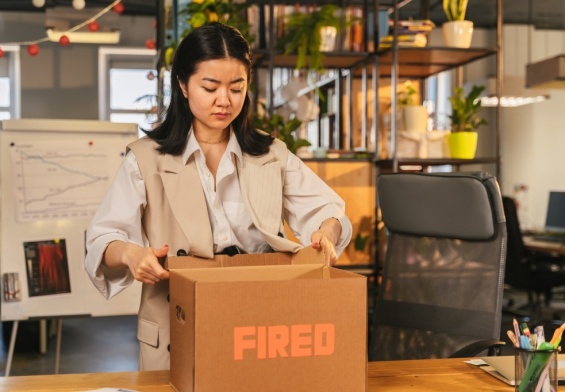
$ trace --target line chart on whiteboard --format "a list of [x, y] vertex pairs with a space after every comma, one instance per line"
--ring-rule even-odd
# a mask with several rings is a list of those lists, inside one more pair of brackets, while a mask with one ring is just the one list
[[35, 220], [81, 218], [93, 216], [107, 189], [110, 177], [108, 173], [107, 154], [105, 148], [97, 148], [67, 145], [63, 147], [59, 144], [45, 144], [35, 145], [27, 143], [23, 145], [13, 145], [10, 149], [13, 172], [15, 199], [17, 218], [18, 222], [26, 222]]

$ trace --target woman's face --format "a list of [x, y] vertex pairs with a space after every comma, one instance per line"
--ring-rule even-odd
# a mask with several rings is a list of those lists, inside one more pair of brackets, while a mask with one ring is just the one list
[[218, 59], [205, 61], [199, 64], [197, 70], [189, 79], [187, 85], [179, 83], [194, 118], [193, 125], [195, 132], [221, 131], [227, 128], [240, 113], [244, 104], [247, 92], [247, 69], [240, 61], [233, 59]]

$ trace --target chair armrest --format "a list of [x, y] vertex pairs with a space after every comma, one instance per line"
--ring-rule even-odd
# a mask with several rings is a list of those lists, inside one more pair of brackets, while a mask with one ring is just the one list
[[482, 340], [470, 344], [462, 348], [449, 356], [449, 358], [460, 358], [473, 357], [479, 355], [482, 351], [488, 350], [488, 356], [499, 356], [501, 347], [505, 345], [505, 342], [496, 340]]

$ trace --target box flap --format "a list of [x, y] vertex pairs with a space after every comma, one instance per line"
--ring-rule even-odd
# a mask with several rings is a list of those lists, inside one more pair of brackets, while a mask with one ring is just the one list
[[217, 255], [211, 259], [202, 258], [194, 256], [177, 256], [167, 257], [166, 266], [169, 270], [177, 269], [192, 268], [224, 267], [253, 266], [276, 265], [311, 264], [324, 264], [324, 256], [323, 252], [308, 246], [295, 253], [276, 252], [272, 253], [248, 254], [242, 254], [233, 256], [221, 255]]

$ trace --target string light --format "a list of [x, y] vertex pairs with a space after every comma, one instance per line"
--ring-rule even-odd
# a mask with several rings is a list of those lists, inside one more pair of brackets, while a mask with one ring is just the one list
[[85, 0], [73, 0], [72, 3], [73, 8], [77, 10], [81, 10], [85, 8], [86, 2], [85, 4]]
[[[122, 0], [116, 0], [92, 17], [81, 23], [65, 31], [59, 42], [61, 45], [65, 46], [71, 43], [65, 34], [67, 34], [78, 30], [86, 26], [88, 26], [89, 31], [97, 31], [99, 27], [98, 22], [95, 21], [105, 14], [111, 11], [121, 14], [124, 12], [124, 5], [122, 4]], [[4, 43], [4, 45], [14, 45], [27, 46], [28, 55], [35, 56], [39, 54], [39, 44], [50, 41], [48, 37], [44, 37], [36, 40], [16, 42]], [[45, 6], [45, 0], [32, 0], [33, 5], [39, 8]], [[77, 6], [82, 5], [84, 9], [85, 1], [83, 0], [73, 0], [73, 7], [78, 10]], [[0, 58], [4, 54], [1, 50], [1, 43], [0, 45]], [[67, 39], [63, 39], [64, 36]]]

